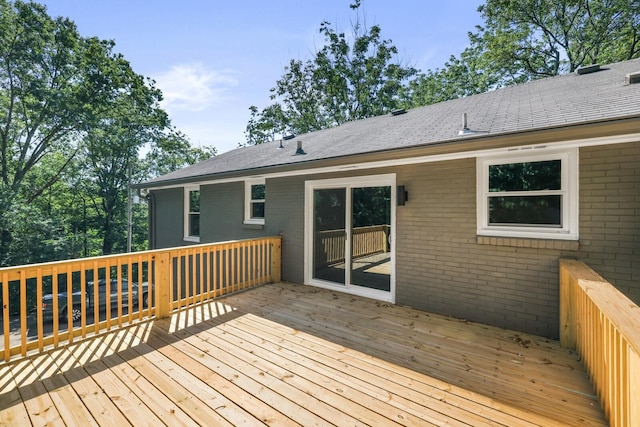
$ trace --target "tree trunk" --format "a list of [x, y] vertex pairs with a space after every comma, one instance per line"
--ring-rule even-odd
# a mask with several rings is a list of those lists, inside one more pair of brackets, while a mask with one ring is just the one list
[[12, 235], [10, 231], [3, 227], [2, 231], [0, 233], [0, 266], [9, 266], [8, 259], [10, 255], [10, 247], [12, 239]]
[[113, 253], [113, 249], [115, 244], [117, 240], [117, 234], [114, 229], [113, 225], [113, 221], [111, 219], [109, 213], [105, 219], [103, 231], [104, 231], [103, 246], [102, 250], [104, 255], [108, 255]]

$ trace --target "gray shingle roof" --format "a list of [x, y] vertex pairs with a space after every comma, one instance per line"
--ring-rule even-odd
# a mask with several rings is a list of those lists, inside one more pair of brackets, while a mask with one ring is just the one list
[[[469, 137], [459, 135], [463, 113], [467, 113], [469, 128], [483, 135], [497, 135], [617, 119], [632, 116], [640, 116], [640, 84], [625, 85], [625, 75], [640, 71], [640, 59], [603, 66], [601, 71], [585, 75], [570, 74], [548, 78], [472, 96], [413, 109], [402, 115], [386, 115], [346, 123], [337, 127], [300, 135], [289, 141], [281, 141], [285, 149], [278, 149], [279, 141], [236, 149], [196, 164], [140, 184], [140, 188], [166, 185], [179, 182], [214, 179], [217, 175], [246, 170], [247, 174], [256, 173], [256, 169], [299, 163], [302, 169], [310, 161], [438, 143], [452, 143]], [[302, 142], [306, 155], [294, 156], [298, 140]]]

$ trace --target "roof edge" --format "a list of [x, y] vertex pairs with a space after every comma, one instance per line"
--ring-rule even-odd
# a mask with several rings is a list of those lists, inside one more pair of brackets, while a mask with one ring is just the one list
[[[219, 173], [190, 176], [150, 183], [144, 182], [130, 185], [134, 189], [149, 189], [180, 186], [196, 182], [226, 180], [236, 178], [246, 178], [252, 176], [291, 171], [305, 168], [312, 164], [317, 168], [321, 167], [326, 164], [342, 165], [375, 161], [379, 158], [387, 160], [397, 160], [421, 156], [470, 152], [482, 149], [494, 149], [546, 143], [558, 143], [569, 140], [601, 138], [640, 133], [640, 114], [632, 116], [626, 116], [617, 118], [527, 130], [488, 134], [471, 135], [435, 142], [348, 155], [290, 163], [272, 165], [257, 168], [243, 169]], [[483, 147], [476, 147], [480, 144], [488, 144]]]

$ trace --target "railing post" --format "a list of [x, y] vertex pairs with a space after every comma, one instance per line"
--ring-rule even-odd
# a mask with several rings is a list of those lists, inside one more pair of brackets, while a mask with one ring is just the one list
[[272, 281], [275, 283], [281, 282], [281, 246], [282, 238], [272, 239], [271, 250], [271, 264]]
[[170, 288], [171, 284], [170, 269], [170, 251], [165, 251], [155, 255], [155, 303], [156, 317], [157, 319], [168, 317], [170, 313]]
[[[107, 315], [105, 321], [95, 316], [93, 325], [87, 325], [88, 307], [99, 307], [100, 292], [89, 292], [87, 285], [89, 281], [103, 280], [121, 282], [126, 278], [131, 281], [127, 289], [127, 299], [133, 292], [133, 281], [142, 287], [145, 279], [152, 288], [147, 304], [143, 303], [144, 294], [138, 294], [138, 319], [142, 321], [145, 317], [166, 318], [177, 308], [204, 300], [203, 295], [194, 297], [195, 291], [207, 289], [206, 294], [218, 297], [230, 292], [233, 287], [230, 279], [236, 278], [246, 281], [251, 278], [252, 285], [282, 281], [282, 237], [265, 237], [261, 238], [201, 245], [194, 248], [182, 247], [141, 252], [135, 255], [112, 255], [31, 265], [0, 268], [0, 325], [0, 351], [0, 361], [10, 361], [12, 356], [25, 355], [32, 350], [46, 351], [48, 346], [57, 347], [78, 337], [84, 338], [88, 331], [98, 333], [103, 330], [110, 330], [114, 322], [123, 327], [123, 321], [134, 322], [133, 312], [124, 315], [119, 302], [117, 317]], [[43, 336], [48, 333], [40, 327], [34, 329], [37, 335], [27, 335], [27, 284], [35, 281], [36, 287], [35, 298], [42, 304], [45, 276], [51, 284], [51, 293], [55, 296], [46, 309], [53, 317], [50, 336]], [[73, 292], [74, 279], [79, 281], [80, 295], [88, 294], [89, 300], [81, 299], [82, 323], [77, 327], [73, 326], [72, 311], [68, 312], [66, 316], [69, 329], [61, 332], [59, 323], [61, 302], [72, 304], [75, 300], [69, 296]], [[12, 304], [20, 304], [16, 308], [21, 316], [17, 326], [18, 342], [12, 346], [10, 336], [13, 326], [9, 320]], [[44, 324], [45, 305], [39, 305], [35, 317], [36, 326]], [[177, 299], [183, 295], [176, 292], [185, 280], [191, 284], [187, 298]], [[10, 300], [9, 282], [19, 294]], [[120, 294], [118, 300], [123, 303], [124, 290], [109, 286]], [[236, 266], [230, 263], [233, 250], [237, 251]], [[137, 279], [133, 268], [137, 263]], [[199, 270], [197, 260], [198, 256], [200, 260]], [[206, 252], [206, 262], [202, 257]], [[182, 263], [181, 257], [188, 261]]]
[[574, 310], [575, 299], [575, 293], [573, 280], [568, 267], [570, 260], [560, 259], [560, 293], [559, 297], [560, 315], [560, 343], [561, 347], [576, 350], [576, 338], [577, 328]]

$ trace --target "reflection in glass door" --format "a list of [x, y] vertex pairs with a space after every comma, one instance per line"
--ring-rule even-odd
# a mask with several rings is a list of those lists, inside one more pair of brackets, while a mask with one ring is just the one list
[[345, 271], [346, 225], [346, 189], [341, 187], [336, 189], [319, 189], [313, 191], [314, 218], [313, 231], [314, 249], [313, 278], [345, 285]]
[[358, 294], [393, 300], [392, 289], [392, 217], [393, 179], [387, 176], [356, 179], [352, 183], [341, 180], [327, 180], [308, 183], [308, 212], [311, 220], [308, 231], [310, 258], [310, 279], [315, 285], [339, 286]]
[[352, 188], [352, 217], [350, 277], [350, 284], [386, 291], [390, 291], [391, 262], [390, 243], [391, 215], [391, 187], [377, 187]]

